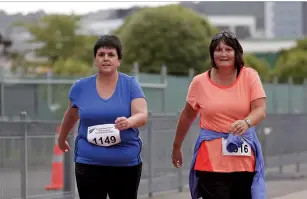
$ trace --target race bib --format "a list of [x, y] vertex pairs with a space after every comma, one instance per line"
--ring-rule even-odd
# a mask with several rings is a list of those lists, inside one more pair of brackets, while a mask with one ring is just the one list
[[117, 129], [116, 129], [114, 124], [104, 124], [102, 125], [97, 125], [88, 127], [87, 136], [87, 141], [91, 143], [100, 146], [104, 146], [106, 147], [111, 146], [117, 144], [121, 142], [120, 133], [121, 132]]
[[222, 154], [226, 156], [251, 156], [251, 148], [249, 144], [243, 139], [243, 144], [239, 147], [238, 148], [236, 151], [232, 152], [228, 152], [227, 147], [226, 149], [227, 143], [227, 139], [223, 138], [222, 139]]

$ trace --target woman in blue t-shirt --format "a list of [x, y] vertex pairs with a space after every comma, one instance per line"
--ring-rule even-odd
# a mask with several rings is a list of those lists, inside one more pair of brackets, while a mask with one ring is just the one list
[[108, 194], [110, 199], [136, 199], [141, 175], [142, 165], [141, 154], [142, 144], [139, 134], [138, 128], [146, 123], [148, 115], [147, 112], [147, 105], [144, 94], [139, 84], [135, 78], [117, 71], [122, 57], [122, 46], [118, 37], [111, 35], [104, 35], [95, 43], [94, 50], [95, 64], [98, 69], [98, 74], [80, 79], [73, 84], [69, 93], [69, 105], [64, 115], [58, 140], [58, 144], [62, 151], [67, 151], [71, 149], [66, 141], [68, 133], [79, 119], [79, 125], [78, 132], [75, 143], [75, 172], [78, 190], [80, 199], [106, 198]]

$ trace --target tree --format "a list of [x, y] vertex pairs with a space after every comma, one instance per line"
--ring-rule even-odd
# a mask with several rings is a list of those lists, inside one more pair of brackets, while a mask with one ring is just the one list
[[209, 43], [213, 35], [217, 32], [216, 28], [210, 25], [206, 19], [200, 16], [195, 12], [178, 5], [170, 5], [166, 6], [151, 8], [144, 8], [126, 18], [124, 24], [114, 32], [121, 38], [123, 45], [123, 57], [121, 70], [130, 72], [134, 62], [138, 62], [140, 66], [140, 71], [148, 73], [159, 73], [162, 64], [167, 66], [169, 74], [178, 75], [188, 75], [188, 68], [194, 68], [196, 73], [200, 73], [210, 66], [204, 64], [208, 63], [209, 53], [208, 49]]
[[293, 77], [293, 83], [297, 84], [301, 84], [303, 83], [305, 78], [307, 78], [307, 67], [306, 69], [307, 63], [307, 57], [306, 55], [307, 51], [305, 51], [300, 49], [296, 49], [294, 50], [288, 51], [281, 54], [276, 63], [275, 69], [275, 73], [280, 83], [285, 83], [287, 82], [289, 77]]
[[257, 71], [262, 80], [267, 81], [269, 81], [270, 80], [269, 65], [264, 59], [258, 58], [254, 55], [250, 54], [248, 54], [244, 56], [245, 66], [253, 68]]
[[305, 78], [307, 78], [307, 67], [306, 69], [307, 61], [307, 36], [305, 39], [297, 40], [297, 45], [294, 47], [290, 49], [284, 50], [281, 51], [279, 56], [277, 60], [274, 72], [275, 75], [278, 79], [280, 83], [284, 83], [288, 81], [289, 77], [293, 77], [293, 83], [297, 84], [301, 84], [303, 83]]
[[[34, 51], [36, 56], [40, 58], [47, 58], [47, 61], [38, 63], [37, 61], [29, 63], [29, 60], [25, 61], [24, 66], [31, 66], [36, 69], [40, 68], [44, 68], [45, 73], [51, 69], [53, 76], [64, 76], [68, 77], [85, 76], [91, 74], [95, 68], [92, 66], [94, 57], [93, 54], [93, 46], [98, 37], [94, 36], [82, 35], [80, 32], [80, 16], [70, 15], [47, 15], [38, 21], [30, 23], [18, 23], [17, 25], [24, 27], [33, 37], [28, 42], [35, 44], [41, 44]], [[67, 98], [67, 93], [71, 85], [62, 84], [60, 85], [52, 85], [53, 97], [52, 104], [48, 104], [51, 111], [56, 115], [62, 116], [67, 106], [68, 99]], [[40, 86], [42, 98], [47, 101], [47, 93], [46, 86]], [[17, 60], [18, 55], [15, 55]]]
[[299, 49], [307, 51], [307, 37], [303, 38], [305, 39], [301, 39], [297, 40], [297, 44], [296, 48]]
[[[25, 60], [25, 55], [23, 53], [15, 52], [11, 52], [9, 55], [12, 60], [13, 60], [12, 65], [12, 69], [11, 67], [12, 72], [16, 73], [17, 72], [18, 68], [19, 70], [23, 69], [22, 73], [23, 72], [28, 69], [27, 68], [27, 67], [23, 65], [23, 64]], [[20, 71], [18, 71], [18, 72], [22, 72]]]
[[[93, 55], [92, 50], [94, 42], [97, 38], [94, 36], [90, 36], [79, 34], [77, 33], [80, 29], [80, 16], [70, 15], [47, 15], [38, 21], [34, 23], [19, 23], [16, 25], [22, 26], [31, 34], [33, 38], [27, 42], [42, 44], [41, 46], [35, 49], [36, 56], [40, 57], [44, 57], [48, 59], [48, 63], [47, 61], [44, 66], [53, 68], [58, 60], [74, 59], [77, 64], [79, 60], [82, 63], [87, 63], [88, 67], [91, 67], [93, 59]], [[80, 76], [82, 71], [85, 71], [81, 69]], [[64, 72], [64, 70], [59, 70]]]
[[71, 58], [65, 59], [61, 58], [56, 61], [53, 66], [53, 74], [58, 76], [62, 75], [69, 76], [79, 76], [80, 74], [85, 75], [89, 75], [93, 73], [94, 71], [94, 67], [92, 67], [87, 63], [83, 61], [77, 60]]

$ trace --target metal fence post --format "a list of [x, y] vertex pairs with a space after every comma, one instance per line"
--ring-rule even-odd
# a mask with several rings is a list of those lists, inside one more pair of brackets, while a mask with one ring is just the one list
[[0, 116], [3, 117], [5, 116], [5, 104], [4, 91], [5, 87], [4, 83], [0, 81]]
[[[165, 84], [166, 86], [167, 82], [167, 67], [164, 65], [162, 65], [161, 70], [161, 83]], [[167, 87], [165, 87], [164, 89], [163, 87], [162, 94], [162, 111], [163, 113], [167, 112], [166, 107], [166, 99]]]
[[296, 172], [300, 172], [300, 160], [301, 162], [300, 157], [300, 152], [298, 152], [297, 155], [296, 170]]
[[190, 81], [194, 78], [195, 72], [194, 68], [189, 68], [189, 70], [188, 77]]
[[[303, 88], [304, 92], [303, 101], [306, 102], [307, 98], [307, 92], [306, 94], [307, 88], [307, 78], [305, 78], [304, 81]], [[297, 157], [296, 168], [296, 172], [300, 172], [300, 163], [301, 161], [300, 154], [298, 151], [297, 155], [298, 159]], [[305, 102], [303, 106], [304, 114], [306, 114], [307, 112], [307, 106]]]
[[27, 120], [26, 122], [27, 113], [25, 112], [21, 112], [20, 115], [20, 127], [21, 139], [22, 137], [20, 144], [20, 166], [21, 186], [21, 199], [27, 199], [27, 174], [28, 176], [27, 169], [27, 163], [28, 159], [27, 154]]
[[[278, 104], [277, 105], [278, 100], [277, 95], [277, 91], [278, 81], [279, 81], [277, 77], [274, 77], [273, 80], [273, 86], [274, 86], [272, 95], [273, 105], [273, 113], [278, 114], [279, 114], [283, 111], [281, 109], [280, 111]], [[283, 173], [283, 167], [282, 162], [283, 154], [279, 153], [281, 154], [278, 154], [279, 162], [279, 173]]]
[[153, 196], [152, 185], [153, 184], [152, 181], [153, 166], [152, 155], [152, 141], [153, 143], [152, 136], [152, 113], [150, 112], [149, 111], [148, 116], [147, 128], [148, 144], [148, 196], [151, 197]]
[[265, 168], [267, 165], [267, 156], [268, 158], [267, 149], [267, 136], [271, 133], [272, 129], [269, 127], [264, 127], [263, 130], [262, 135], [263, 133], [263, 153]]
[[135, 77], [138, 82], [139, 80], [139, 66], [138, 62], [134, 62], [133, 64], [132, 73], [134, 77]]
[[[304, 95], [303, 98], [303, 102], [306, 102], [307, 100], [307, 78], [304, 79], [303, 90]], [[307, 113], [307, 103], [303, 103], [304, 107], [303, 106], [304, 112], [306, 115]]]
[[278, 107], [277, 100], [278, 102], [277, 96], [277, 92], [278, 78], [276, 77], [273, 78], [273, 82], [272, 97], [273, 113], [278, 113]]
[[267, 164], [266, 155], [266, 145], [265, 138], [264, 127], [260, 126], [261, 127], [256, 127], [257, 136], [258, 136], [260, 144], [261, 144], [262, 151], [264, 162], [264, 164], [265, 168]]
[[[178, 190], [179, 192], [183, 192], [183, 164], [182, 167], [178, 168], [177, 167], [178, 175]], [[181, 112], [178, 112], [176, 116], [177, 120], [178, 122], [179, 120], [179, 119]]]
[[67, 137], [67, 141], [69, 144], [72, 150], [64, 153], [64, 188], [63, 186], [64, 194], [64, 198], [71, 199], [75, 198], [75, 192], [74, 169], [74, 165], [73, 160], [74, 162], [74, 151], [73, 153], [75, 134], [76, 128], [74, 127]]
[[293, 95], [293, 91], [292, 93], [293, 85], [293, 79], [294, 78], [290, 77], [288, 79], [288, 113], [292, 114], [293, 112], [294, 114], [293, 105], [293, 101], [292, 103], [293, 99], [292, 101]]

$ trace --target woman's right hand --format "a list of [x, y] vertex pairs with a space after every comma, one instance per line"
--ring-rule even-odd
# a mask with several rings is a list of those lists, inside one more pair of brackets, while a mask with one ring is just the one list
[[173, 148], [172, 153], [172, 161], [173, 165], [177, 168], [180, 168], [182, 165], [182, 155], [181, 148]]
[[59, 137], [58, 140], [58, 145], [60, 149], [64, 152], [68, 152], [70, 149], [71, 151], [71, 149], [67, 141], [66, 140], [66, 139]]

